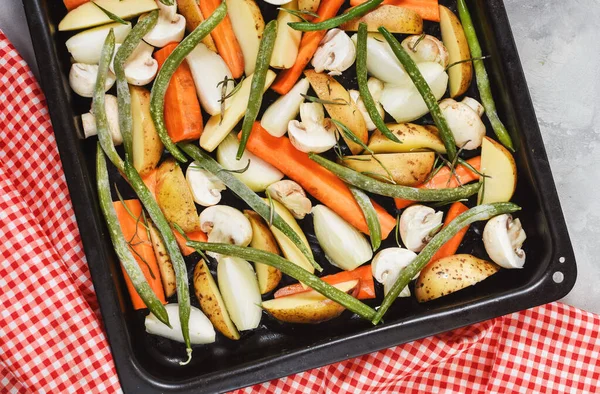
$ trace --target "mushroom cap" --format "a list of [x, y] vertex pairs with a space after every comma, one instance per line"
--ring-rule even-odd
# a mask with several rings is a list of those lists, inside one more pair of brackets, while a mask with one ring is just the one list
[[401, 216], [399, 225], [401, 238], [406, 248], [414, 252], [420, 252], [431, 239], [431, 232], [442, 223], [443, 212], [437, 212], [432, 208], [422, 205], [417, 204], [409, 207], [404, 210]]
[[285, 206], [292, 214], [297, 219], [302, 219], [312, 210], [312, 203], [306, 196], [305, 192], [299, 184], [291, 180], [281, 180], [276, 182], [275, 182], [267, 187], [266, 191], [272, 198]]
[[242, 246], [247, 246], [250, 242], [252, 238], [252, 228], [248, 219], [238, 209], [223, 205], [217, 205], [206, 208], [202, 211], [199, 218], [202, 231], [206, 232], [208, 236], [208, 242], [225, 243]]
[[523, 267], [526, 259], [526, 253], [520, 248], [527, 237], [518, 218], [513, 220], [510, 214], [502, 214], [491, 219], [487, 222], [483, 232], [483, 240], [486, 251], [490, 257], [495, 263], [504, 268], [510, 269]]
[[440, 101], [439, 106], [455, 139], [456, 145], [466, 150], [471, 150], [476, 149], [481, 146], [484, 137], [486, 133], [486, 128], [478, 114], [467, 104], [448, 98]]
[[186, 169], [186, 179], [193, 196], [194, 201], [198, 204], [206, 207], [215, 205], [219, 203], [221, 199], [221, 191], [226, 190], [226, 187], [223, 182], [211, 173], [205, 170], [200, 168], [197, 164], [193, 163]]
[[430, 35], [425, 35], [422, 39], [421, 35], [411, 35], [402, 41], [402, 45], [408, 53], [417, 63], [424, 62], [434, 62], [438, 63], [444, 68], [448, 66], [449, 58], [449, 54], [446, 48], [440, 40], [435, 37]]
[[[98, 65], [78, 63], [73, 63], [69, 73], [69, 83], [72, 89], [80, 96], [89, 98], [93, 97], [96, 80], [98, 73]], [[105, 91], [107, 91], [115, 84], [115, 76], [110, 72], [108, 72], [105, 84]]]
[[[155, 77], [158, 71], [158, 62], [152, 56], [154, 49], [154, 47], [143, 41], [141, 41], [124, 64], [124, 70], [127, 81], [130, 85], [143, 86], [149, 84]], [[114, 74], [114, 57], [110, 65], [110, 69]], [[115, 51], [113, 56], [116, 56], [117, 51], [121, 44], [115, 44]]]
[[[179, 42], [184, 38], [186, 21], [183, 16], [177, 13], [177, 6], [176, 2], [170, 6], [164, 4], [160, 1], [156, 0], [159, 10], [159, 17], [155, 26], [144, 37], [144, 41], [153, 46], [161, 48], [170, 43]], [[142, 19], [148, 16], [150, 14], [145, 14], [140, 17]]]
[[[413, 261], [417, 256], [415, 253], [407, 249], [394, 247], [385, 249], [377, 253], [373, 259], [371, 265], [373, 275], [376, 280], [384, 285], [384, 294], [387, 294], [397, 279], [401, 271]], [[410, 292], [406, 286], [399, 295], [399, 297], [403, 297], [410, 296]]]
[[328, 31], [321, 41], [312, 61], [312, 64], [316, 72], [329, 71], [329, 75], [341, 75], [341, 73], [351, 67], [355, 60], [356, 56], [356, 48], [350, 37], [342, 30], [335, 28]]
[[301, 123], [296, 120], [293, 120], [288, 123], [288, 134], [290, 141], [294, 147], [300, 151], [307, 153], [311, 152], [318, 153], [324, 152], [332, 148], [337, 143], [336, 136], [336, 127], [330, 119], [326, 119], [325, 124], [321, 124], [313, 122]]

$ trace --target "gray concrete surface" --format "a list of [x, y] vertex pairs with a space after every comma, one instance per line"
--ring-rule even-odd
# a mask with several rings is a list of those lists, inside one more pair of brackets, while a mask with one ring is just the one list
[[[538, 118], [577, 258], [579, 273], [576, 286], [563, 302], [600, 314], [600, 264], [597, 260], [595, 249], [600, 243], [600, 125], [596, 122], [600, 121], [600, 44], [599, 35], [600, 0], [505, 0], [506, 5]], [[22, 6], [20, 0], [1, 0], [0, 27], [11, 40], [29, 63], [35, 66], [33, 53]]]

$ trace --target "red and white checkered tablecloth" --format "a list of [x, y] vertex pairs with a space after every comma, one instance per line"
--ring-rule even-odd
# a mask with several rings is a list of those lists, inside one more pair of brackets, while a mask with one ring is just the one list
[[[0, 31], [0, 240], [0, 393], [42, 393], [112, 393], [121, 390], [103, 329], [96, 300], [43, 95], [31, 72], [4, 35]], [[558, 303], [552, 303], [436, 336], [240, 390], [235, 393], [315, 393], [489, 392], [600, 392], [600, 316]]]

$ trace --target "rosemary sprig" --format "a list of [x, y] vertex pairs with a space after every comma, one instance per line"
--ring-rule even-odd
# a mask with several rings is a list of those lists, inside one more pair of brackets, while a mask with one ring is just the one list
[[483, 60], [487, 59], [491, 57], [491, 55], [485, 55], [487, 56], [476, 57], [465, 59], [460, 60], [448, 65], [445, 69], [445, 71], [446, 71], [452, 67], [456, 66], [456, 65], [468, 62], [472, 62], [478, 60]]
[[301, 93], [300, 95], [306, 100], [310, 102], [321, 103], [319, 104], [336, 105], [350, 105], [350, 103], [346, 100], [342, 98], [338, 98], [334, 100], [324, 100], [317, 97], [316, 97]]
[[128, 24], [128, 22], [106, 9], [96, 3], [97, 2], [92, 1], [92, 5], [93, 4], [97, 7], [110, 19], [115, 22], [126, 25]]

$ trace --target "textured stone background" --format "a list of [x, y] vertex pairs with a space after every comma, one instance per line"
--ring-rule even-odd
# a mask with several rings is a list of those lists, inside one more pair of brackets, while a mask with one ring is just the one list
[[[600, 246], [600, 136], [600, 106], [598, 102], [600, 95], [600, 0], [505, 0], [507, 9], [533, 100], [577, 258], [579, 274], [575, 288], [563, 301], [593, 312], [600, 313], [600, 266], [595, 248]], [[20, 0], [1, 0], [0, 27], [7, 35], [30, 64], [35, 65], [30, 39]]]

